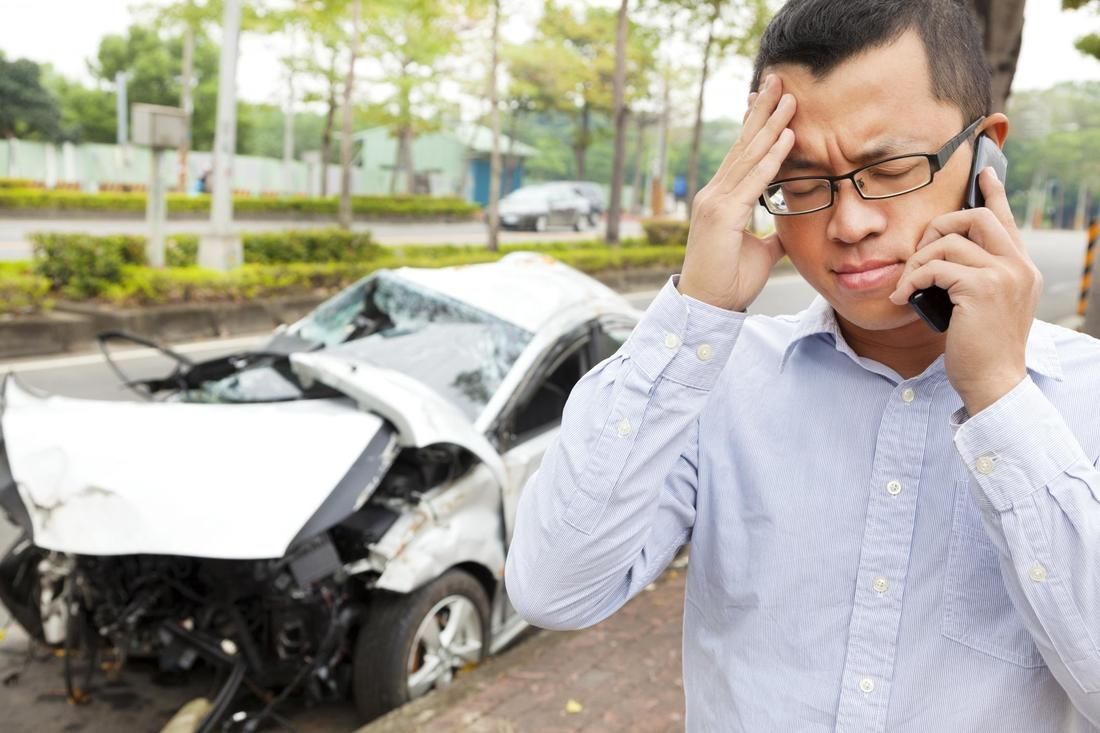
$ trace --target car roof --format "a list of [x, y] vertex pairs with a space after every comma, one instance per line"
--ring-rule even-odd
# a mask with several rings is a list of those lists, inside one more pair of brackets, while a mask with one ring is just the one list
[[546, 255], [532, 252], [513, 252], [493, 263], [439, 268], [401, 268], [394, 271], [400, 276], [422, 286], [463, 302], [533, 333], [538, 332], [544, 325], [570, 308], [586, 304], [597, 305], [596, 301], [603, 301], [603, 310], [630, 313], [634, 310], [622, 296], [598, 281]]

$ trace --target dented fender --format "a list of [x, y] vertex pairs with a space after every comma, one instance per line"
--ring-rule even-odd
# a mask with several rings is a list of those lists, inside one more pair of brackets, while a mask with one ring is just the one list
[[384, 561], [384, 567], [375, 587], [401, 593], [409, 593], [456, 565], [473, 562], [485, 567], [498, 579], [503, 576], [504, 562], [503, 529], [501, 524], [500, 489], [491, 470], [480, 464], [452, 485], [439, 488], [424, 496], [421, 502], [403, 515], [371, 549], [374, 557]]

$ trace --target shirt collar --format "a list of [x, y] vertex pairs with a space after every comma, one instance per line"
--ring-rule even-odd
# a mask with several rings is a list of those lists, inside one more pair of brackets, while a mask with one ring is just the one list
[[[851, 352], [840, 331], [833, 308], [822, 296], [818, 295], [807, 309], [797, 315], [795, 328], [785, 348], [778, 369], [781, 373], [797, 345], [805, 339], [818, 335], [831, 335], [838, 351]], [[1049, 330], [1041, 322], [1035, 321], [1030, 332], [1025, 355], [1025, 363], [1028, 370], [1058, 381], [1063, 381], [1063, 373], [1057, 351]]]

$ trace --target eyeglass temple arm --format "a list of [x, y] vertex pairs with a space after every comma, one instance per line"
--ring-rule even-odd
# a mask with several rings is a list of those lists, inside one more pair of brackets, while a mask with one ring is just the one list
[[961, 132], [945, 144], [934, 158], [936, 171], [940, 170], [946, 163], [957, 149], [966, 141], [970, 138], [976, 128], [985, 118], [985, 116], [981, 116]]

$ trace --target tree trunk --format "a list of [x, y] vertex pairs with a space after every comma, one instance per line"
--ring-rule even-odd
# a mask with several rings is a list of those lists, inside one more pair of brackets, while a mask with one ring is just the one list
[[625, 87], [625, 78], [626, 46], [628, 30], [628, 0], [622, 0], [619, 10], [616, 38], [616, 50], [614, 76], [614, 108], [615, 134], [611, 188], [605, 239], [608, 244], [618, 245], [621, 216], [621, 207], [624, 170], [626, 128], [628, 110], [624, 101]]
[[632, 186], [632, 195], [631, 212], [639, 215], [643, 206], [643, 176], [646, 122], [645, 115], [640, 114], [635, 116], [636, 124], [636, 141], [635, 150], [633, 155], [634, 167]]
[[321, 176], [320, 195], [326, 198], [328, 194], [328, 167], [330, 163], [332, 135], [334, 120], [338, 102], [337, 95], [338, 82], [337, 77], [337, 65], [338, 51], [334, 49], [330, 68], [329, 81], [328, 107], [323, 128], [321, 142]]
[[352, 156], [352, 104], [354, 85], [354, 69], [359, 49], [360, 36], [361, 0], [355, 0], [352, 4], [352, 41], [350, 45], [350, 55], [343, 93], [341, 152], [341, 190], [338, 217], [340, 227], [349, 231], [352, 225], [351, 178]]
[[406, 175], [405, 193], [410, 194], [415, 194], [415, 171], [412, 148], [414, 140], [414, 132], [411, 125], [407, 125], [403, 132], [403, 155], [402, 166]]
[[498, 56], [499, 46], [500, 0], [493, 0], [493, 14], [491, 44], [491, 61], [488, 80], [492, 137], [491, 148], [488, 223], [488, 250], [494, 252], [498, 251], [499, 209], [501, 166], [501, 155], [500, 146], [501, 124], [499, 105], [497, 77], [499, 60]]
[[586, 151], [588, 144], [590, 121], [590, 109], [586, 100], [580, 112], [579, 129], [574, 145], [576, 176], [576, 180], [584, 180], [586, 173], [585, 169], [586, 157]]
[[1003, 112], [1011, 89], [1022, 41], [1025, 0], [971, 0], [971, 6], [977, 16], [979, 28], [983, 31], [985, 55], [992, 74], [992, 112]]
[[700, 148], [703, 126], [704, 91], [708, 76], [711, 52], [713, 45], [719, 10], [718, 0], [714, 0], [713, 12], [704, 51], [702, 71], [697, 101], [695, 121], [693, 130], [687, 180], [686, 203], [688, 217], [690, 220], [694, 196], [698, 189]]

